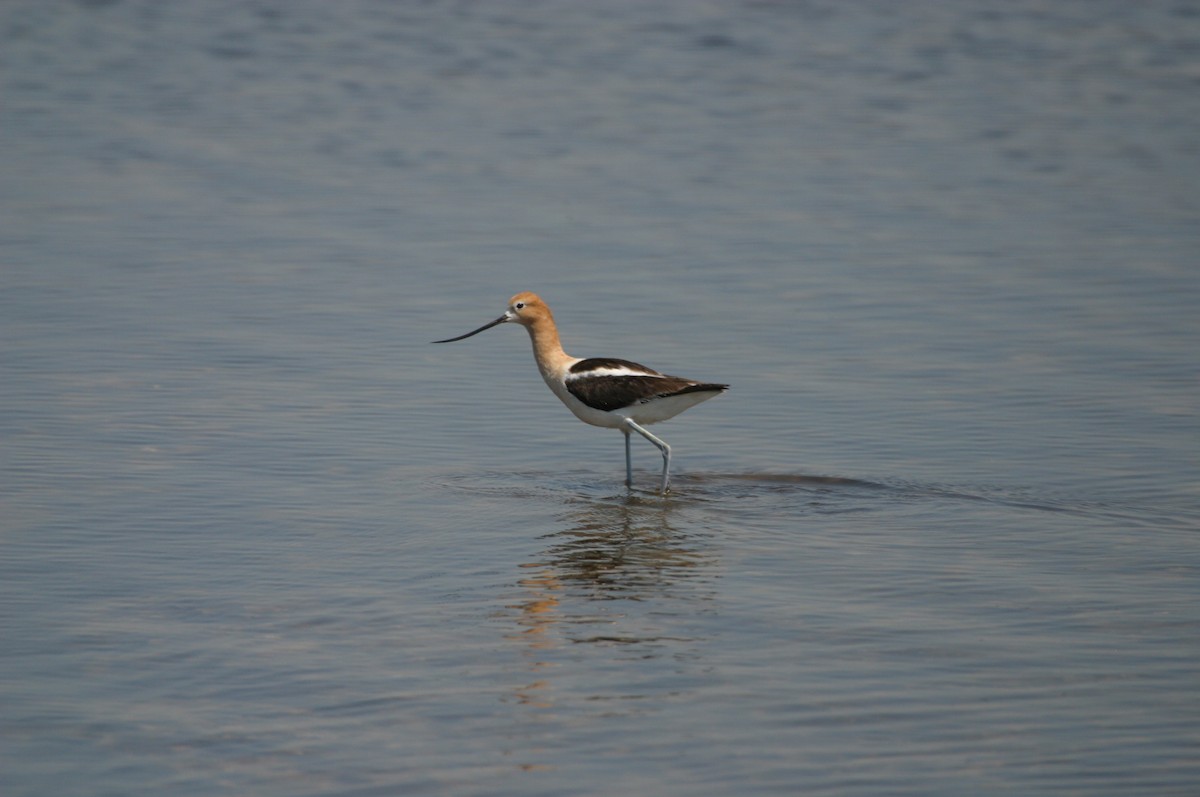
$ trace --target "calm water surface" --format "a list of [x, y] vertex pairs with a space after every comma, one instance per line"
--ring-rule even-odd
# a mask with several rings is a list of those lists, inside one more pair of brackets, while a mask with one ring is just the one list
[[[1200, 11], [1188, 3], [596, 3], [9, 2], [0, 13], [0, 783], [4, 795], [1193, 794], [1200, 779], [1200, 156]], [[655, 496], [657, 452], [635, 447], [635, 490], [624, 490], [621, 435], [580, 425], [539, 382], [524, 335], [506, 326], [448, 347], [427, 345], [494, 319], [517, 290], [538, 290], [555, 309], [569, 353], [625, 357], [733, 389], [657, 429], [675, 448], [674, 494]]]

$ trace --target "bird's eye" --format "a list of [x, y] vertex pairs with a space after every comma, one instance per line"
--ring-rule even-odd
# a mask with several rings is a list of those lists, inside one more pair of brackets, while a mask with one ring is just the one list
[[518, 310], [522, 310], [525, 306], [525, 302], [518, 302], [514, 304], [514, 309]]

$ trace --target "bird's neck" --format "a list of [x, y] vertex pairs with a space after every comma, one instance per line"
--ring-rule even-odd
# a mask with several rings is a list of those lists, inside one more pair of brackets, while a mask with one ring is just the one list
[[538, 367], [544, 378], [560, 377], [573, 360], [570, 356], [563, 351], [558, 332], [554, 323], [534, 323], [526, 327], [531, 339], [535, 357]]

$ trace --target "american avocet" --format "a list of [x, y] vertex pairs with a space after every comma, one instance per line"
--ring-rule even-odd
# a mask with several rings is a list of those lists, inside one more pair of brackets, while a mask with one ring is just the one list
[[637, 363], [615, 358], [574, 358], [563, 351], [554, 318], [548, 306], [535, 293], [523, 292], [512, 297], [504, 314], [472, 332], [434, 343], [454, 342], [470, 337], [499, 324], [513, 322], [523, 325], [530, 335], [538, 368], [549, 389], [581, 420], [592, 425], [620, 430], [625, 436], [626, 486], [632, 486], [630, 432], [637, 432], [659, 448], [663, 456], [662, 493], [669, 491], [670, 446], [642, 426], [666, 420], [725, 391], [729, 385], [700, 382], [664, 374]]

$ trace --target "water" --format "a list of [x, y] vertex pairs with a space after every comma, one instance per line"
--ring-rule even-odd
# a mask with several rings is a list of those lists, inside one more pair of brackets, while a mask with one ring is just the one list
[[[1200, 12], [1190, 3], [595, 3], [591, 4], [161, 3], [9, 2], [0, 13], [0, 508], [0, 787], [5, 795], [728, 794], [1192, 794], [1200, 777], [1200, 399], [1200, 156]], [[577, 423], [539, 382], [524, 335], [506, 326], [454, 345], [427, 345], [494, 319], [517, 290], [538, 290], [557, 312], [568, 353], [625, 357], [733, 389], [657, 429], [675, 448], [674, 495], [654, 496], [657, 452], [635, 440], [635, 490], [624, 490], [621, 436]]]

